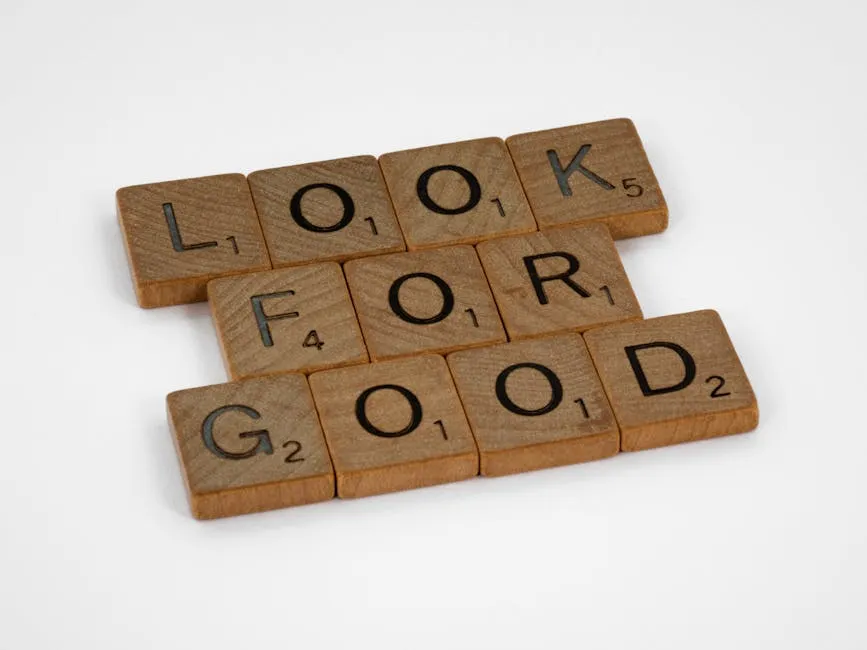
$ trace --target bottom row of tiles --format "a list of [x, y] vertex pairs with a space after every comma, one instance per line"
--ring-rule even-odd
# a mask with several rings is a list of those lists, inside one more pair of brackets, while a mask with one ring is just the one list
[[605, 458], [619, 453], [747, 431], [758, 426], [758, 407], [750, 384], [719, 316], [715, 311], [701, 311], [594, 329], [582, 335], [569, 333], [455, 352], [446, 357], [427, 355], [315, 373], [310, 376], [288, 374], [178, 391], [167, 396], [168, 413], [194, 516], [207, 519], [341, 498], [360, 497], [466, 479], [477, 475], [496, 476]]

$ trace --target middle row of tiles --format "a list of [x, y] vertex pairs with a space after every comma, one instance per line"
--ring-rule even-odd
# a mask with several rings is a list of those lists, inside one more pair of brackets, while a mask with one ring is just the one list
[[208, 296], [229, 376], [232, 380], [292, 371], [309, 372], [423, 353], [441, 353], [565, 331], [581, 331], [611, 323], [642, 319], [642, 313], [607, 227], [593, 224], [486, 241], [475, 247], [460, 246], [358, 259], [343, 264], [323, 263], [218, 279], [208, 284]]

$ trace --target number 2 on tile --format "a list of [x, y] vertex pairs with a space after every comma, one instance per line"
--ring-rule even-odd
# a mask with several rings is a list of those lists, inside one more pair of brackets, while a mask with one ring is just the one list
[[300, 457], [296, 458], [297, 454], [302, 450], [302, 446], [300, 442], [294, 440], [290, 440], [285, 443], [282, 446], [284, 449], [291, 445], [293, 446], [293, 451], [289, 455], [285, 457], [284, 462], [287, 463], [292, 463], [301, 462], [306, 459]]
[[723, 392], [720, 392], [723, 388], [725, 384], [725, 379], [722, 377], [717, 375], [713, 375], [707, 378], [706, 383], [716, 382], [717, 384], [713, 390], [710, 395], [711, 398], [716, 398], [723, 397], [731, 395], [731, 392], [727, 391]]

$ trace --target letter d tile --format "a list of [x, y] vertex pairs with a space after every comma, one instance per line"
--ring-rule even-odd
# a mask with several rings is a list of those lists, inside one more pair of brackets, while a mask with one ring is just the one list
[[758, 425], [758, 405], [748, 379], [717, 311], [707, 310], [594, 329], [583, 335], [621, 429], [621, 451], [632, 451], [750, 431]]

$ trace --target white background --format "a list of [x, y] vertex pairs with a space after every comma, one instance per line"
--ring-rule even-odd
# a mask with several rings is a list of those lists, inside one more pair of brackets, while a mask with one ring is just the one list
[[[867, 645], [867, 496], [865, 218], [867, 170], [865, 9], [862, 2], [469, 2], [146, 2], [3, 2], [0, 11], [0, 374], [2, 406], [0, 453], [0, 649], [442, 648], [864, 649]], [[755, 433], [629, 455], [591, 464], [203, 523], [190, 517], [163, 410], [167, 392], [226, 380], [206, 304], [145, 311], [136, 306], [114, 211], [114, 192], [119, 186], [217, 173], [234, 172], [622, 117], [634, 118], [671, 209], [668, 232], [617, 244], [647, 317], [707, 308], [720, 310], [758, 395], [763, 422]]]

